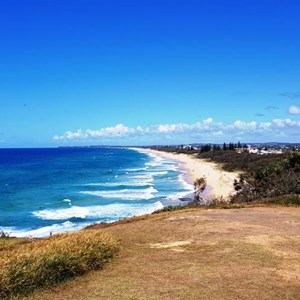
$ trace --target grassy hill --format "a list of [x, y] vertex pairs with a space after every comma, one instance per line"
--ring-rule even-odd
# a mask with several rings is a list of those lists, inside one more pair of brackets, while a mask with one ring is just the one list
[[109, 225], [100, 225], [89, 228], [90, 233], [113, 236], [118, 241], [121, 250], [118, 257], [100, 271], [92, 271], [65, 284], [46, 290], [37, 291], [26, 299], [41, 300], [53, 300], [140, 299], [223, 299], [299, 299], [300, 291], [299, 281], [300, 267], [300, 209], [296, 207], [265, 206], [237, 209], [214, 209], [192, 208], [140, 217]]

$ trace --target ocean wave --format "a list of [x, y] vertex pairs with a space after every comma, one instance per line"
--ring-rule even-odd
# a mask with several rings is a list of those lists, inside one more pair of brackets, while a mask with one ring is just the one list
[[131, 149], [144, 154], [145, 154], [153, 160], [145, 164], [149, 166], [155, 165], [153, 166], [160, 165], [172, 165], [175, 167], [179, 166], [178, 165], [178, 163], [176, 159], [173, 160], [168, 158], [163, 157], [159, 154], [153, 153], [149, 153], [148, 150], [141, 149], [137, 148], [133, 148]]
[[173, 201], [187, 198], [193, 198], [190, 196], [192, 196], [191, 192], [190, 192], [184, 191], [186, 192], [180, 192], [167, 196], [166, 199], [169, 200]]
[[154, 156], [151, 156], [150, 154], [150, 156], [152, 160], [144, 164], [148, 167], [155, 167], [162, 166], [163, 164], [163, 159], [160, 157], [152, 155]]
[[74, 207], [63, 209], [50, 209], [33, 212], [34, 216], [44, 220], [67, 220], [71, 218], [81, 218], [83, 217], [87, 219], [102, 219], [118, 220], [118, 219], [132, 216], [152, 213], [154, 211], [163, 208], [163, 204], [159, 201], [148, 204], [113, 204], [98, 206], [78, 207]]
[[152, 181], [143, 180], [145, 181], [133, 182], [129, 181], [117, 182], [112, 182], [94, 183], [84, 184], [84, 186], [107, 187], [117, 188], [118, 187], [146, 187], [153, 186], [153, 184], [149, 182], [151, 182]]
[[33, 215], [41, 219], [46, 220], [63, 220], [73, 218], [78, 218], [85, 219], [89, 214], [89, 209], [85, 207], [73, 206], [69, 208], [57, 209], [48, 209], [35, 212], [33, 212]]
[[155, 175], [153, 176], [158, 175], [164, 175], [168, 174], [168, 170], [163, 170], [165, 171], [151, 171], [150, 173], [152, 176]]
[[144, 171], [148, 169], [147, 167], [142, 167], [144, 168], [128, 168], [124, 170], [128, 172], [133, 172]]
[[71, 206], [72, 205], [72, 201], [69, 199], [63, 199], [63, 202], [65, 202], [69, 204]]
[[122, 199], [133, 200], [141, 199], [142, 200], [148, 200], [152, 198], [153, 198], [153, 193], [157, 193], [158, 191], [152, 186], [146, 189], [124, 189], [116, 191], [82, 191], [79, 193], [89, 195], [98, 196], [106, 198]]
[[140, 179], [149, 180], [153, 179], [153, 178], [150, 172], [146, 173], [138, 174], [131, 175], [127, 178], [132, 179]]
[[187, 182], [184, 178], [185, 175], [183, 174], [179, 174], [178, 179], [179, 183], [181, 184], [183, 188], [189, 191], [193, 191], [194, 189], [194, 188], [193, 184]]
[[78, 230], [83, 227], [87, 226], [89, 224], [75, 224], [69, 221], [66, 221], [60, 224], [55, 224], [48, 226], [42, 227], [37, 229], [29, 230], [23, 229], [25, 230], [18, 230], [14, 228], [11, 228], [7, 231], [11, 237], [20, 237], [37, 238], [41, 238], [46, 237], [52, 234], [57, 234], [65, 232], [70, 232]]

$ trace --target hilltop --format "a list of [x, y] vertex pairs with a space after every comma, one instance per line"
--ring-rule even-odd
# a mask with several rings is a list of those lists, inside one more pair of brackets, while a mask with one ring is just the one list
[[110, 299], [228, 299], [298, 299], [300, 292], [299, 280], [300, 268], [300, 210], [296, 207], [252, 207], [240, 209], [220, 209], [186, 208], [182, 210], [157, 214], [135, 218], [109, 225], [96, 225], [92, 229], [112, 236], [119, 240], [121, 250], [118, 258], [102, 270], [90, 273], [52, 290], [38, 292], [29, 299], [57, 300]]

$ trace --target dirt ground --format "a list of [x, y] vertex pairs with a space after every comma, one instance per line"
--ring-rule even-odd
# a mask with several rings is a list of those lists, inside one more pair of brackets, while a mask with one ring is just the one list
[[120, 255], [103, 270], [91, 273], [51, 290], [38, 292], [29, 299], [55, 300], [113, 299], [154, 299], [291, 299], [300, 299], [300, 208], [290, 207], [256, 207], [239, 209], [192, 209], [158, 214], [152, 216], [148, 219], [117, 225], [102, 229], [119, 239], [121, 247]]

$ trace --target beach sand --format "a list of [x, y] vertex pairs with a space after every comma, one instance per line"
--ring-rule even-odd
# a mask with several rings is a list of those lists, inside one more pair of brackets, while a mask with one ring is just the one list
[[234, 193], [234, 189], [233, 184], [234, 180], [239, 178], [239, 172], [228, 172], [221, 169], [220, 165], [212, 162], [197, 158], [195, 156], [191, 155], [173, 153], [161, 151], [150, 149], [143, 149], [146, 153], [158, 155], [164, 158], [177, 161], [182, 168], [187, 170], [190, 182], [192, 183], [198, 178], [202, 177], [206, 177], [207, 183], [207, 188], [210, 193], [210, 197], [226, 200]]

